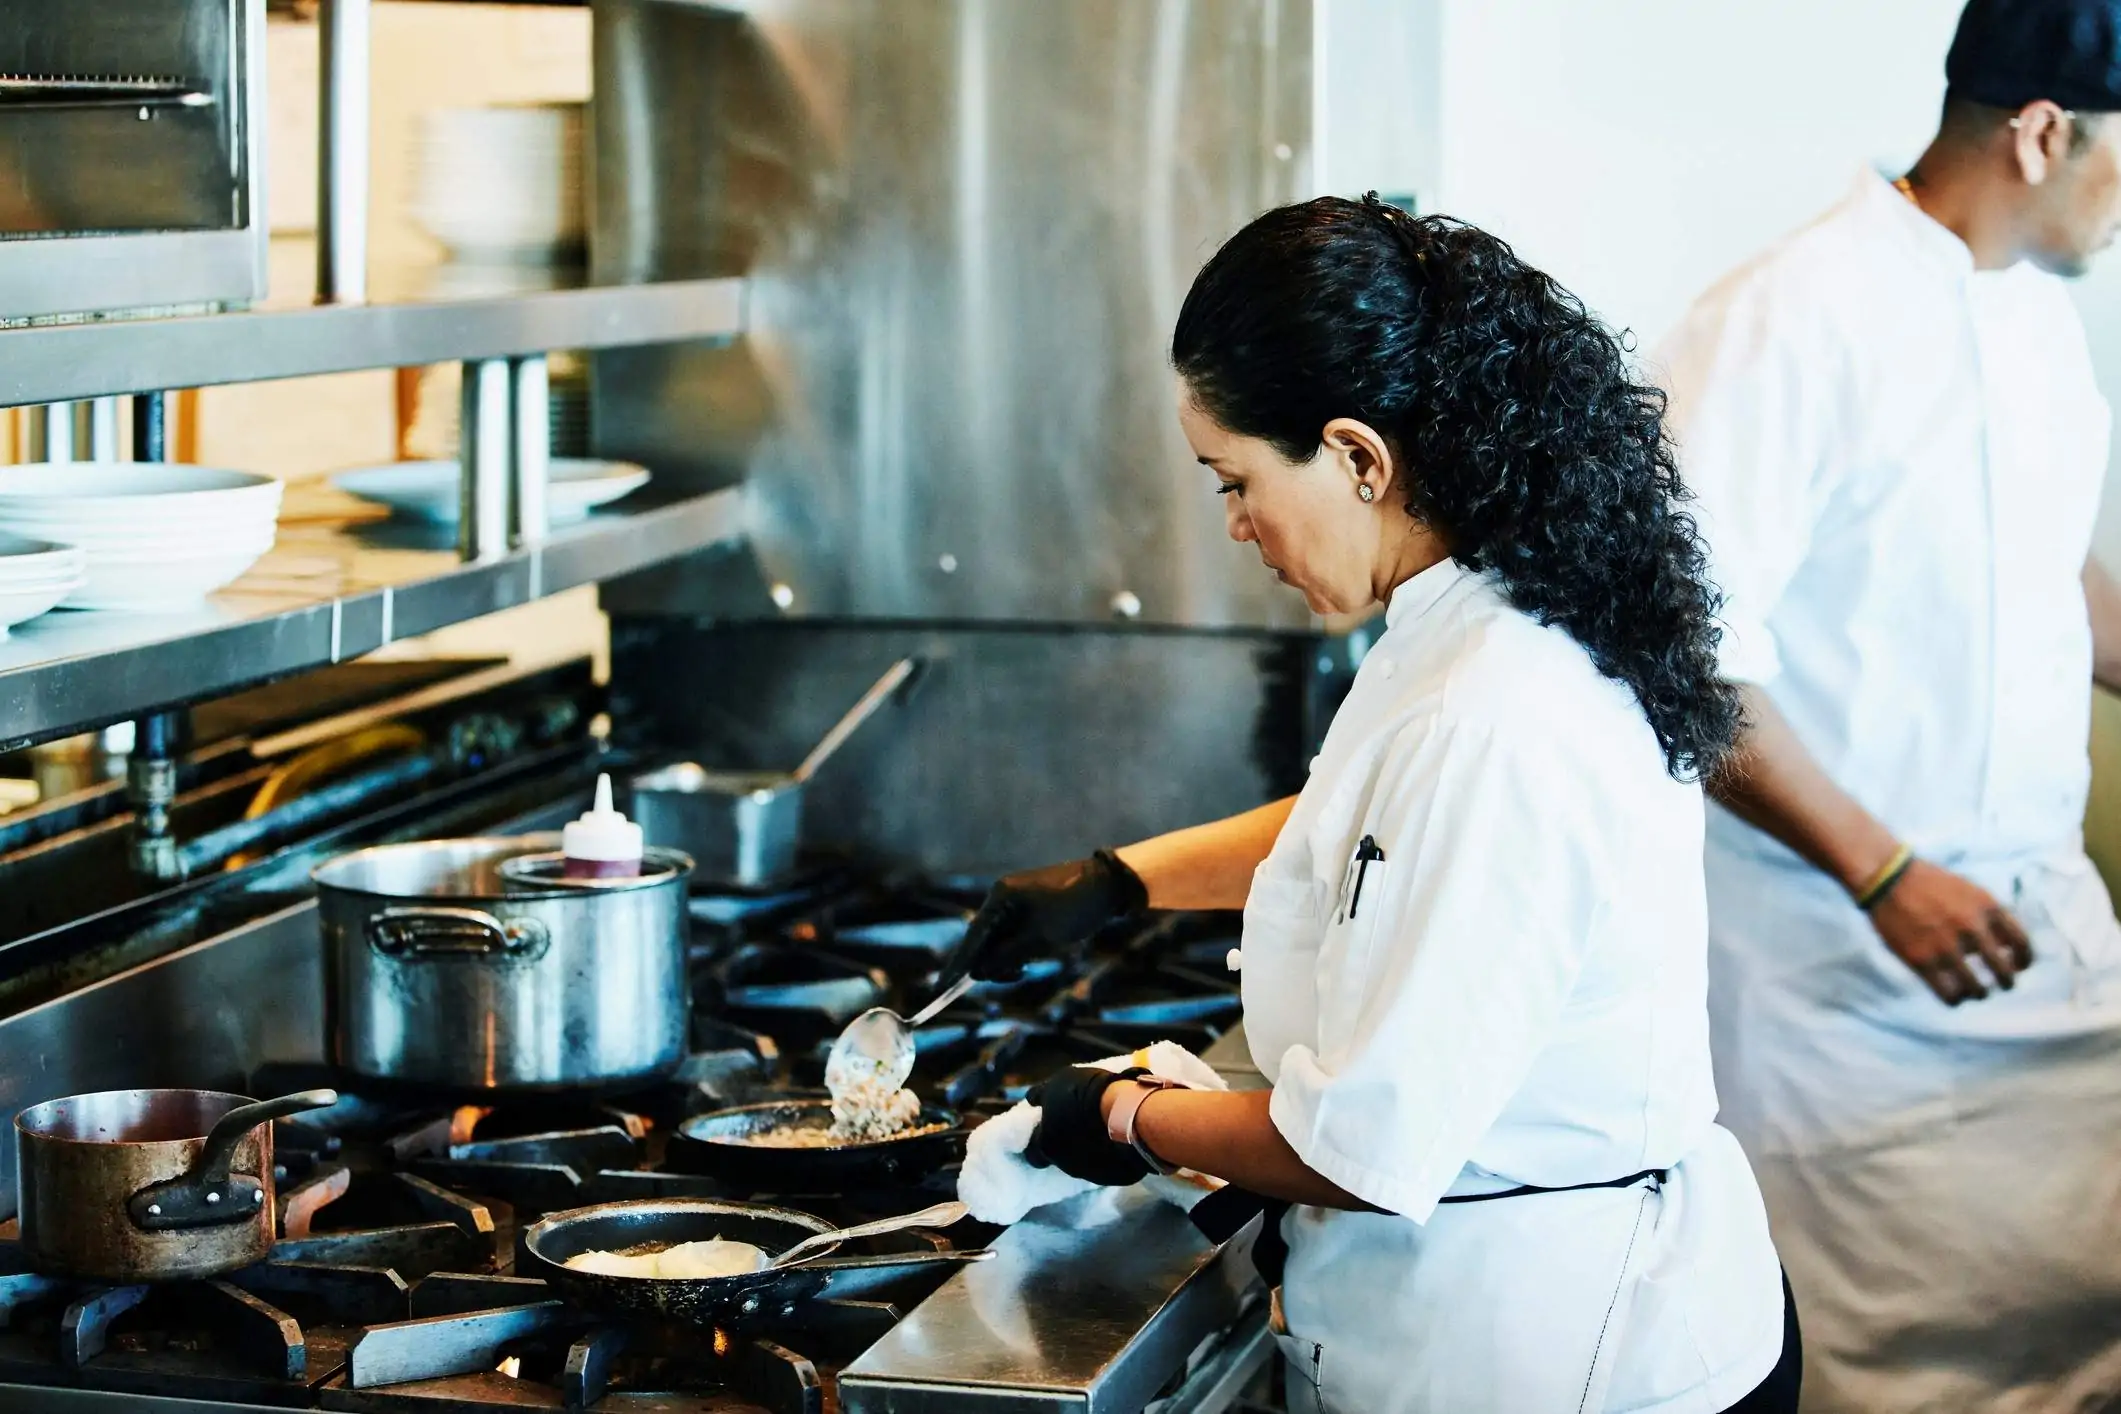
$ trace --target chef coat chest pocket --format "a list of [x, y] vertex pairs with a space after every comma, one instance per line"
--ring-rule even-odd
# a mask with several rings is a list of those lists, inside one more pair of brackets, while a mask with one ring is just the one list
[[1242, 992], [1247, 1040], [1255, 1062], [1270, 1081], [1277, 1078], [1282, 1060], [1292, 1046], [1317, 1047], [1320, 945], [1327, 921], [1323, 892], [1308, 869], [1290, 869], [1271, 857], [1257, 872], [1244, 910]]

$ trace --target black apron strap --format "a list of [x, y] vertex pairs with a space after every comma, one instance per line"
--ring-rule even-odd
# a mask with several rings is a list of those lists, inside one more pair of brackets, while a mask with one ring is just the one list
[[[1280, 1226], [1292, 1204], [1228, 1184], [1198, 1201], [1189, 1212], [1193, 1223], [1208, 1240], [1219, 1245], [1230, 1240], [1256, 1217], [1264, 1219], [1253, 1252], [1253, 1263], [1270, 1290], [1281, 1287], [1289, 1250]], [[1536, 1194], [1631, 1187], [1646, 1180], [1662, 1185], [1669, 1170], [1652, 1168], [1617, 1179], [1553, 1188], [1521, 1186], [1486, 1194], [1446, 1196], [1439, 1203], [1469, 1203]]]
[[1253, 1252], [1253, 1264], [1270, 1290], [1281, 1285], [1289, 1250], [1281, 1231], [1282, 1220], [1292, 1205], [1228, 1184], [1198, 1201], [1189, 1214], [1196, 1228], [1213, 1243], [1221, 1244], [1230, 1240], [1256, 1216], [1264, 1219]]
[[1490, 1193], [1444, 1196], [1437, 1201], [1442, 1204], [1473, 1203], [1528, 1195], [1604, 1189], [1629, 1188], [1648, 1179], [1659, 1187], [1664, 1183], [1669, 1171], [1665, 1169], [1649, 1169], [1616, 1179], [1557, 1187], [1520, 1186]]

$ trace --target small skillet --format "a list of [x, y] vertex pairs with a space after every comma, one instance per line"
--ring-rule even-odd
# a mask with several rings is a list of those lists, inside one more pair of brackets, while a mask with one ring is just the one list
[[898, 1257], [830, 1261], [831, 1246], [794, 1265], [717, 1277], [669, 1278], [610, 1275], [567, 1268], [566, 1259], [591, 1251], [623, 1252], [716, 1238], [753, 1244], [773, 1258], [834, 1228], [811, 1214], [769, 1205], [713, 1200], [671, 1199], [604, 1204], [550, 1215], [523, 1232], [518, 1274], [543, 1278], [571, 1304], [609, 1317], [675, 1320], [702, 1326], [733, 1326], [792, 1317], [802, 1305], [824, 1294], [836, 1271], [933, 1267], [983, 1259], [985, 1252], [914, 1253]]
[[779, 1194], [824, 1193], [914, 1185], [964, 1156], [966, 1130], [958, 1113], [935, 1105], [922, 1107], [912, 1133], [875, 1141], [811, 1147], [785, 1147], [746, 1142], [751, 1135], [786, 1126], [828, 1129], [832, 1121], [829, 1099], [774, 1100], [698, 1115], [684, 1121], [669, 1140], [668, 1163], [676, 1170], [715, 1177], [747, 1192]]

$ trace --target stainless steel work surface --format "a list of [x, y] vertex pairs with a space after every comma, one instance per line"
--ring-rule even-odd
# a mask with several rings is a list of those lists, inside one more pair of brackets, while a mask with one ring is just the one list
[[16, 628], [0, 645], [0, 749], [125, 717], [176, 699], [197, 700], [272, 677], [361, 656], [382, 646], [739, 537], [744, 525], [741, 494], [733, 489], [630, 513], [612, 511], [495, 558], [468, 564], [446, 549], [399, 548], [387, 532], [363, 534], [294, 527], [283, 530], [275, 550], [242, 579], [198, 609], [171, 615], [57, 612]]
[[44, 403], [97, 396], [540, 353], [556, 349], [593, 349], [693, 341], [735, 335], [743, 328], [744, 282], [736, 279], [696, 279], [460, 301], [308, 307], [166, 319], [116, 320], [0, 330], [0, 405]]
[[846, 1414], [937, 1414], [991, 1410], [1137, 1414], [1183, 1367], [1196, 1346], [1235, 1321], [1256, 1281], [1242, 1239], [1217, 1250], [1177, 1210], [1139, 1190], [1105, 1190], [1031, 1215], [995, 1240], [995, 1259], [963, 1269], [840, 1375], [840, 1398]]

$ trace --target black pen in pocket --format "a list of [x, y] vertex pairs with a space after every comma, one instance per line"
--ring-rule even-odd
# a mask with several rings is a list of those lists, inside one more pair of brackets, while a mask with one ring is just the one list
[[1364, 835], [1358, 845], [1353, 859], [1354, 881], [1346, 916], [1351, 921], [1356, 917], [1366, 870], [1371, 863], [1382, 863], [1386, 857], [1373, 836]]

